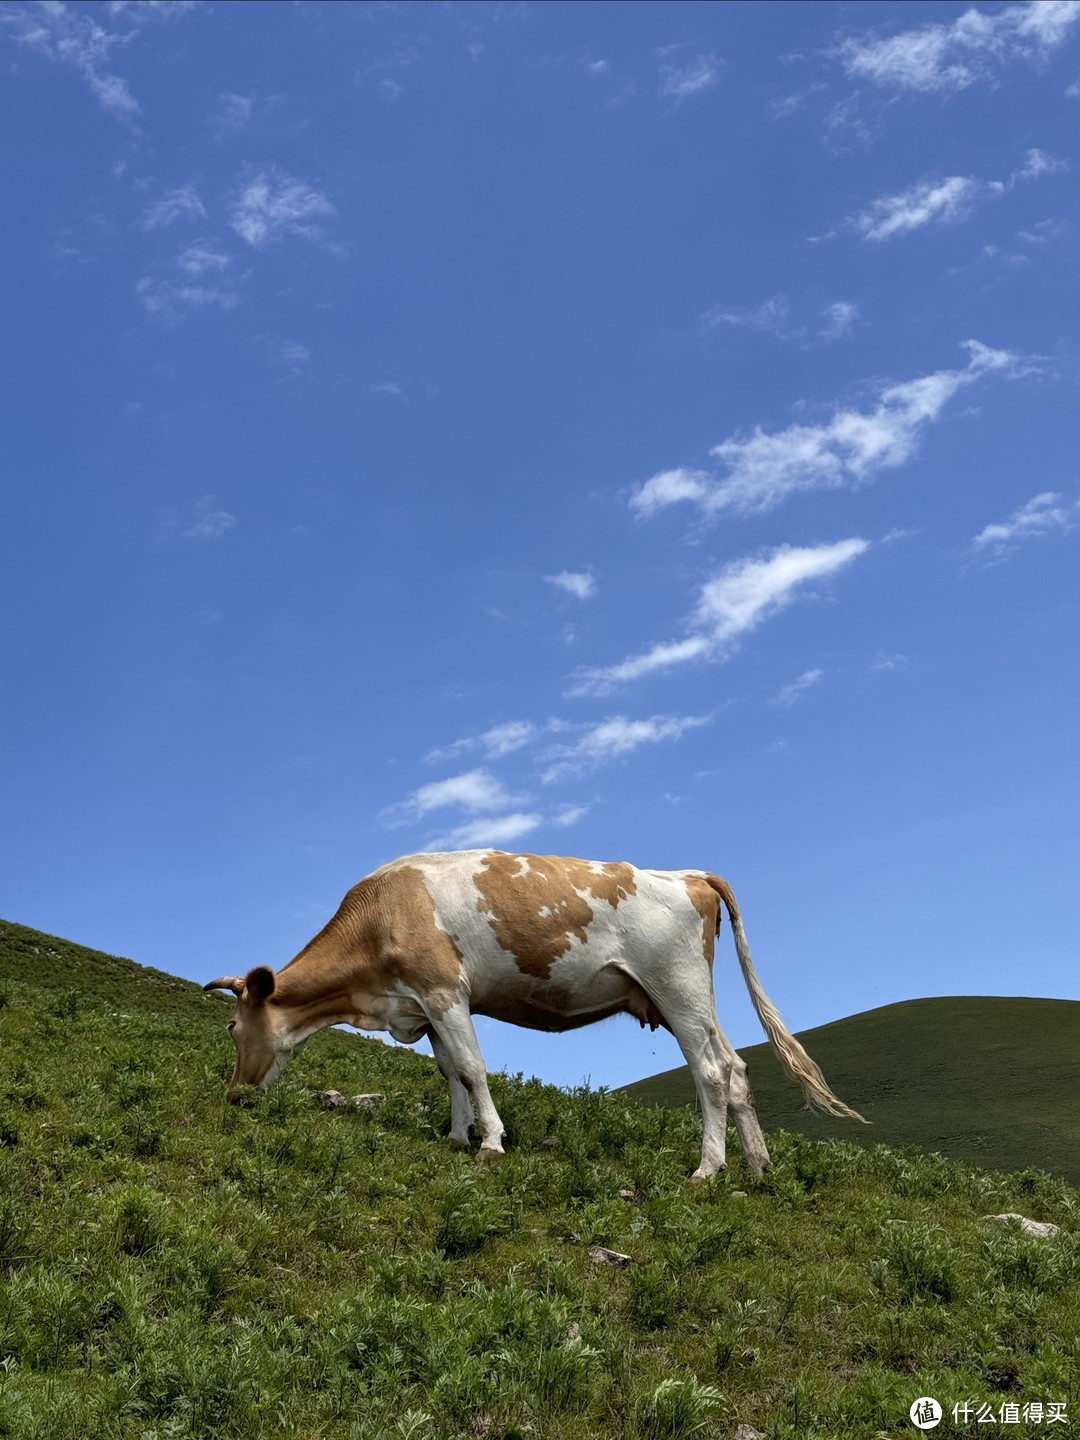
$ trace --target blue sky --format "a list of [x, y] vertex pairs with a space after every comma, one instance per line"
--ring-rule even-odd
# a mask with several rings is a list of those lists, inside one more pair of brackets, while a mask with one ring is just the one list
[[[914, 995], [1019, 993], [1077, 998], [1078, 600], [1077, 328], [1080, 3], [949, 4], [5, 4], [0, 11], [3, 178], [4, 742], [2, 914], [197, 979], [291, 958], [359, 877], [398, 853], [485, 844], [721, 872], [735, 886], [764, 985], [796, 1029]], [[481, 1022], [489, 1066], [615, 1085], [679, 1062], [674, 1042], [623, 1019], [557, 1039]], [[737, 1045], [761, 1039], [726, 939], [716, 969], [720, 1019]]]

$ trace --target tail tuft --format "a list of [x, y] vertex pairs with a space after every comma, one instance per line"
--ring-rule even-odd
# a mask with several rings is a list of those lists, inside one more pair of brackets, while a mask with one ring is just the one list
[[[868, 1124], [865, 1118], [838, 1098], [830, 1089], [820, 1068], [785, 1025], [778, 1011], [764, 991], [754, 968], [737, 903], [730, 886], [719, 876], [709, 875], [705, 878], [727, 908], [732, 927], [738, 959], [752, 1002], [764, 1029], [786, 1073], [802, 1090], [809, 1108], [819, 1112]], [[719, 935], [719, 915], [716, 929]]]

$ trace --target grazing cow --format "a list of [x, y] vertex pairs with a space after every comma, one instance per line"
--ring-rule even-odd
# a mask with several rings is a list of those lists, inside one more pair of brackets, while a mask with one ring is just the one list
[[308, 1037], [326, 1026], [345, 1023], [411, 1044], [427, 1034], [452, 1098], [451, 1144], [467, 1147], [474, 1103], [482, 1137], [481, 1158], [502, 1154], [503, 1125], [492, 1101], [472, 1014], [557, 1033], [621, 1013], [672, 1031], [693, 1074], [703, 1119], [703, 1155], [692, 1179], [703, 1180], [724, 1169], [728, 1098], [746, 1161], [757, 1175], [770, 1163], [742, 1061], [723, 1034], [714, 1009], [711, 962], [724, 904], [731, 920], [738, 959], [757, 1014], [786, 1072], [802, 1089], [810, 1106], [838, 1116], [863, 1119], [831, 1092], [819, 1068], [785, 1026], [757, 979], [734, 895], [725, 881], [705, 871], [650, 871], [630, 865], [487, 850], [409, 855], [381, 867], [350, 890], [325, 928], [279, 973], [258, 965], [244, 977], [221, 977], [203, 988], [231, 990], [239, 1000], [228, 1022], [238, 1056], [227, 1096], [236, 1101], [245, 1085], [268, 1088]]

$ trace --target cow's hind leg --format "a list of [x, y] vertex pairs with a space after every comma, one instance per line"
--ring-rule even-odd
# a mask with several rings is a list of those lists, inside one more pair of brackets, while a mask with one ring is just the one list
[[[665, 967], [665, 973], [646, 976], [636, 972], [634, 977], [658, 1010], [662, 1021], [674, 1034], [694, 1079], [703, 1121], [703, 1141], [700, 1165], [690, 1178], [695, 1181], [704, 1181], [726, 1168], [726, 1123], [730, 1082], [734, 1065], [719, 1040], [711, 987], [711, 975], [698, 955], [685, 967]], [[673, 970], [683, 982], [676, 987], [667, 981]]]
[[453, 1074], [461, 1084], [475, 1108], [482, 1136], [479, 1159], [503, 1154], [503, 1126], [489, 1092], [486, 1070], [469, 1009], [465, 1002], [460, 1001], [438, 1016], [428, 1014], [431, 1028], [443, 1048]]
[[451, 1127], [449, 1137], [450, 1144], [457, 1148], [468, 1148], [470, 1141], [469, 1131], [475, 1117], [468, 1090], [459, 1078], [446, 1047], [435, 1030], [431, 1029], [429, 1036], [435, 1060], [448, 1083], [451, 1099]]
[[738, 1132], [746, 1164], [758, 1179], [769, 1166], [770, 1160], [766, 1144], [756, 1112], [748, 1080], [746, 1064], [730, 1044], [714, 1017], [716, 1033], [715, 1043], [719, 1051], [730, 1063], [729, 1101], [732, 1118]]

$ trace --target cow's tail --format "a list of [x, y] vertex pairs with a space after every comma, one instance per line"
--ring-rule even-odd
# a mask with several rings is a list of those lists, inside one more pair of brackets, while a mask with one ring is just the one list
[[[756, 1013], [786, 1073], [802, 1090], [809, 1107], [820, 1112], [868, 1123], [863, 1116], [840, 1100], [829, 1088], [819, 1067], [785, 1025], [779, 1013], [762, 988], [753, 964], [737, 903], [730, 886], [719, 876], [707, 875], [707, 882], [720, 898], [730, 917], [738, 960]], [[718, 935], [722, 910], [718, 909], [717, 930]]]

